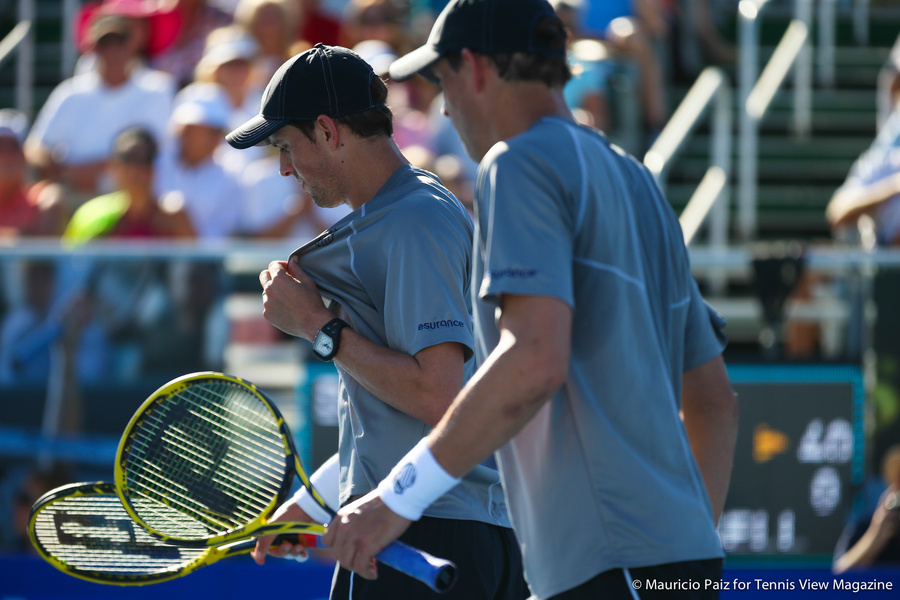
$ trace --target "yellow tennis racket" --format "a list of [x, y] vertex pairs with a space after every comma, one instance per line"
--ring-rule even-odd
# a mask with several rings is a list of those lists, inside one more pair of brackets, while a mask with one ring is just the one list
[[[113, 483], [98, 482], [71, 484], [48, 492], [37, 501], [30, 514], [29, 533], [33, 546], [46, 561], [66, 574], [92, 582], [125, 586], [143, 585], [167, 581], [183, 576], [228, 557], [250, 552], [255, 546], [255, 539], [236, 540], [224, 546], [203, 548], [178, 546], [161, 541], [136, 524], [122, 506]], [[285, 540], [297, 541], [298, 534], [323, 534], [324, 526], [310, 524], [300, 525], [295, 523], [292, 527], [274, 526], [270, 533], [294, 533], [276, 538], [279, 543]], [[315, 539], [304, 535], [304, 545], [315, 546]]]
[[[239, 539], [272, 534], [266, 519], [289, 497], [295, 474], [329, 516], [334, 514], [310, 482], [300, 462], [291, 433], [277, 408], [256, 386], [241, 379], [219, 373], [205, 372], [182, 376], [164, 385], [145, 401], [129, 423], [119, 445], [115, 466], [116, 491], [126, 512], [156, 538], [182, 546], [219, 547]], [[456, 580], [455, 564], [395, 541], [376, 557], [379, 561], [420, 580], [439, 593], [448, 590]]]

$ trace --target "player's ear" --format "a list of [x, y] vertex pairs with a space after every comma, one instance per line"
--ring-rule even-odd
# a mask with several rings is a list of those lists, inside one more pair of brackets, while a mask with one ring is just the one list
[[475, 92], [480, 92], [484, 90], [487, 75], [487, 71], [490, 67], [487, 57], [476, 54], [467, 48], [464, 48], [461, 52], [461, 57], [465, 66], [471, 72], [473, 85]]
[[326, 115], [318, 115], [316, 122], [316, 129], [317, 139], [323, 140], [325, 144], [332, 148], [337, 148], [339, 141], [339, 133], [337, 123], [330, 117]]

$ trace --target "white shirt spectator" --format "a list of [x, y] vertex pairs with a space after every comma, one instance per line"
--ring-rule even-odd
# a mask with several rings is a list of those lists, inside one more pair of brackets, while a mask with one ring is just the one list
[[[265, 147], [253, 147], [243, 150], [237, 150], [226, 143], [223, 137], [223, 143], [217, 150], [218, 158], [226, 169], [238, 175], [253, 163], [265, 157]], [[247, 95], [245, 103], [241, 106], [236, 108], [233, 107], [229, 121], [229, 128], [235, 129], [259, 113], [259, 98], [264, 93], [260, 90]]]
[[[236, 175], [226, 169], [215, 149], [229, 127], [230, 109], [217, 84], [197, 84], [189, 85], [178, 94], [170, 121], [170, 137], [157, 162], [156, 190], [163, 203], [173, 201], [182, 202], [199, 237], [207, 239], [221, 239], [240, 233], [243, 192]], [[188, 153], [182, 149], [190, 126], [198, 126], [206, 132], [203, 151], [189, 160], [182, 157]], [[214, 145], [205, 147], [211, 138]]]
[[86, 72], [64, 81], [54, 89], [40, 111], [29, 135], [29, 139], [52, 151], [56, 160], [62, 164], [77, 164], [105, 160], [109, 155], [116, 137], [123, 130], [132, 126], [143, 126], [161, 141], [165, 137], [176, 87], [172, 77], [164, 73], [140, 68], [123, 85], [112, 88], [104, 85], [96, 71]]
[[216, 159], [209, 160], [195, 167], [190, 167], [179, 161], [177, 144], [173, 144], [162, 152], [157, 167], [157, 187], [164, 202], [173, 201], [173, 193], [181, 196], [186, 210], [199, 237], [206, 239], [221, 239], [237, 234], [241, 226], [241, 211], [244, 203], [242, 189], [233, 175]]

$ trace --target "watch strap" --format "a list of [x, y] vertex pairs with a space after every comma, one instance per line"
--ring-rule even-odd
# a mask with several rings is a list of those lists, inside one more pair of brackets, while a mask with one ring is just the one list
[[338, 352], [340, 343], [341, 332], [343, 328], [350, 328], [350, 325], [345, 321], [339, 318], [334, 318], [323, 326], [319, 331], [328, 336], [332, 341], [332, 351], [327, 355], [323, 355], [315, 351], [317, 356], [323, 360], [331, 361]]

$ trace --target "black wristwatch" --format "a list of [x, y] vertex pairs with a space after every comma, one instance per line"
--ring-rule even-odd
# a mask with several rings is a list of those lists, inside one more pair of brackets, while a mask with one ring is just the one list
[[318, 332], [313, 342], [312, 349], [316, 356], [324, 361], [331, 361], [339, 350], [341, 330], [346, 327], [350, 327], [348, 323], [339, 318], [335, 318], [322, 327]]

